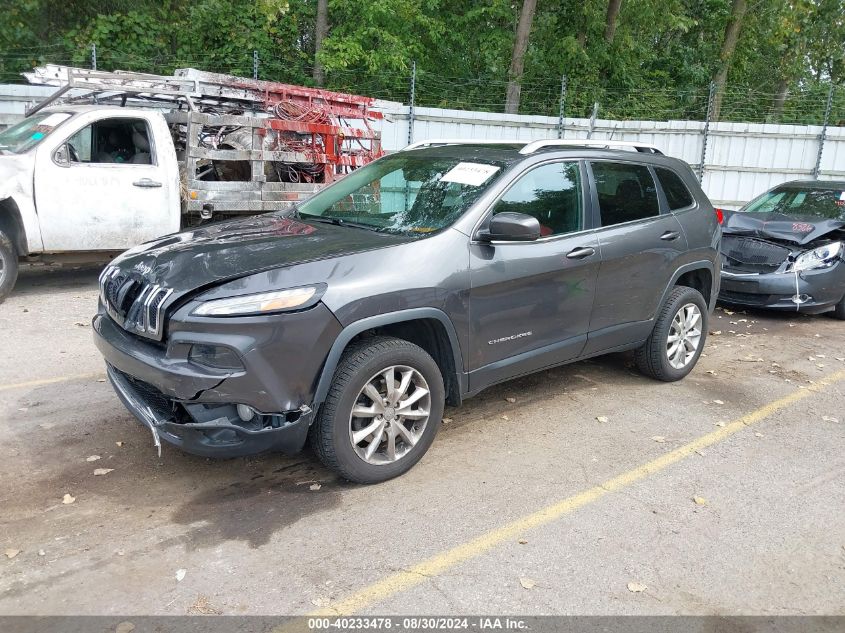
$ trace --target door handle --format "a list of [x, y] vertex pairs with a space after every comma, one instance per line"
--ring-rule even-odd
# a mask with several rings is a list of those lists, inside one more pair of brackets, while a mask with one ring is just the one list
[[570, 259], [582, 259], [590, 256], [595, 254], [595, 249], [591, 247], [578, 247], [568, 252], [566, 257]]
[[673, 231], [668, 231], [659, 237], [661, 240], [668, 241], [674, 241], [680, 237], [680, 233]]
[[134, 186], [142, 188], [157, 188], [162, 186], [162, 182], [155, 181], [148, 178], [143, 178], [139, 180], [132, 183]]

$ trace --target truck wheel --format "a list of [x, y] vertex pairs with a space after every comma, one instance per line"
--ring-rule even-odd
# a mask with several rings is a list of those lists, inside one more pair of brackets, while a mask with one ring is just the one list
[[679, 286], [672, 290], [666, 302], [658, 314], [653, 331], [645, 343], [635, 353], [636, 362], [641, 372], [656, 379], [669, 382], [678, 380], [686, 376], [695, 365], [703, 349], [707, 333], [708, 309], [703, 297], [696, 289]]
[[12, 242], [4, 232], [0, 231], [0, 303], [9, 295], [16, 282], [18, 274], [18, 254]]
[[382, 482], [402, 474], [415, 465], [430, 447], [441, 423], [445, 397], [443, 379], [437, 364], [423, 349], [405, 340], [386, 337], [372, 337], [357, 343], [345, 352], [335, 372], [330, 390], [311, 431], [311, 443], [321, 462], [348, 480], [365, 484]]

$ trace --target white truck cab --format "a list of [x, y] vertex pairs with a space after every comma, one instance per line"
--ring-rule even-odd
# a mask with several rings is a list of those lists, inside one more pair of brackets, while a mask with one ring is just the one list
[[121, 251], [143, 242], [179, 229], [181, 217], [180, 179], [176, 152], [168, 125], [163, 114], [155, 110], [86, 105], [48, 107], [0, 133], [0, 300], [10, 291], [15, 282], [19, 257], [92, 254]]

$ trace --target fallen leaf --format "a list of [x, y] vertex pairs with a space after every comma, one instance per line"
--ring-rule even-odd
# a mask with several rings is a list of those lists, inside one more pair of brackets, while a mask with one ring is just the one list
[[104, 378], [97, 379], [97, 382], [100, 383], [105, 383], [106, 381], [106, 379], [105, 378]]
[[523, 544], [523, 545], [528, 543], [528, 541], [523, 539], [521, 539], [517, 541], [519, 544]]
[[136, 628], [134, 624], [128, 621], [125, 621], [118, 624], [115, 630], [115, 633], [131, 633]]
[[213, 615], [219, 615], [223, 612], [210, 603], [207, 597], [200, 595], [194, 603], [188, 610], [188, 614]]
[[62, 503], [66, 505], [75, 503], [76, 497], [73, 496], [67, 493], [63, 495]]
[[122, 441], [118, 441], [114, 443], [119, 447], [122, 447], [124, 444], [124, 442]]
[[177, 582], [181, 581], [185, 578], [187, 571], [186, 569], [178, 569], [175, 574], [175, 578]]
[[714, 331], [710, 331], [708, 334], [717, 336], [722, 334], [721, 330], [718, 330]]
[[732, 315], [736, 313], [734, 312], [726, 309], [725, 308], [724, 313], [728, 315]]
[[702, 506], [707, 505], [708, 501], [704, 498], [699, 496], [694, 496], [693, 498], [694, 504]]
[[650, 439], [658, 443], [665, 443], [666, 441], [665, 437], [663, 436], [654, 436]]
[[707, 370], [706, 373], [712, 375], [716, 375], [716, 372], [713, 370]]
[[721, 400], [716, 399], [716, 400], [711, 401], [714, 403], [712, 404], [722, 405], [725, 403]]
[[502, 419], [506, 421], [510, 420], [510, 418], [506, 415], [502, 415], [501, 418]]
[[836, 360], [840, 362], [845, 362], [845, 357], [836, 357]]
[[763, 434], [759, 432], [755, 432], [755, 437], [761, 438], [765, 436]]
[[601, 423], [605, 423], [609, 421], [609, 418], [606, 416], [598, 416], [597, 415], [596, 420]]
[[96, 476], [100, 476], [108, 474], [108, 473], [113, 472], [114, 469], [106, 468], [99, 468], [94, 470], [93, 474]]
[[16, 549], [11, 549], [11, 548], [5, 550], [5, 555], [8, 559], [12, 559], [16, 557], [20, 552], [20, 550]]
[[448, 424], [452, 422], [453, 420], [454, 419], [447, 417], [442, 418], [442, 424]]
[[524, 589], [531, 589], [536, 586], [536, 582], [530, 578], [524, 577], [520, 577], [520, 583]]
[[627, 582], [627, 588], [630, 592], [635, 593], [644, 592], [648, 587], [644, 584], [636, 582]]
[[101, 456], [99, 455], [92, 455], [86, 458], [86, 462], [93, 462], [101, 459]]
[[315, 491], [320, 490], [321, 488], [321, 484], [319, 483], [313, 483], [309, 488], [310, 490]]
[[516, 402], [516, 398], [512, 397], [509, 397], [505, 398], [505, 400], [510, 403], [514, 403]]
[[838, 418], [830, 416], [823, 416], [822, 419], [823, 421], [828, 422], [838, 423], [839, 422]]

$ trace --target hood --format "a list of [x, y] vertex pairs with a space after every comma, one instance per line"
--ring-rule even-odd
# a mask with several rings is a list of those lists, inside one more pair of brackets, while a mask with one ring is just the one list
[[723, 230], [724, 234], [749, 235], [766, 239], [771, 239], [801, 245], [805, 245], [825, 236], [830, 233], [845, 229], [845, 219], [825, 219], [814, 216], [795, 216], [776, 213], [749, 213], [725, 211]]
[[314, 260], [325, 259], [394, 245], [414, 240], [413, 236], [394, 235], [346, 226], [302, 221], [276, 213], [217, 223], [163, 237], [131, 249], [114, 260], [113, 265], [144, 280], [173, 290], [176, 297], [192, 291], [259, 272]]

